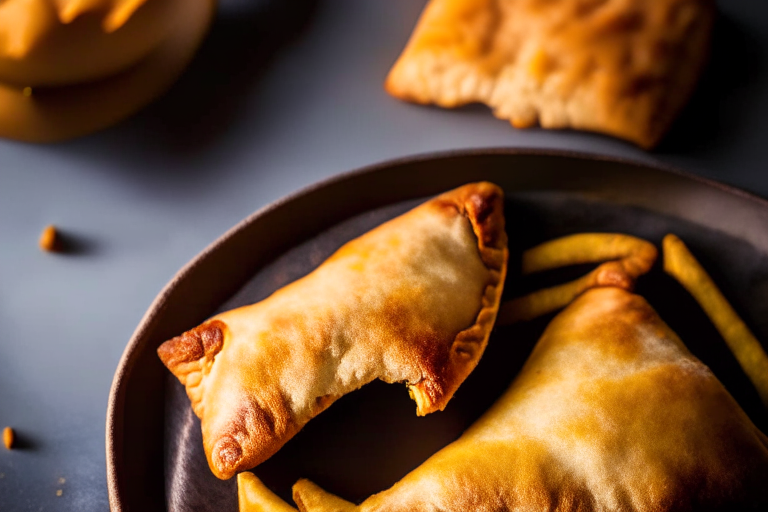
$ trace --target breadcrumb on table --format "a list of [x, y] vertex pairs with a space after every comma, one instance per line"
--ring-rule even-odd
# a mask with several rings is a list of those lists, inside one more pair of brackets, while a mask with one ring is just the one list
[[3, 431], [3, 442], [7, 450], [8, 449], [12, 449], [14, 443], [15, 435], [14, 430], [10, 427], [5, 427]]
[[44, 251], [51, 252], [56, 251], [58, 247], [58, 232], [55, 226], [49, 225], [43, 230], [39, 239], [39, 244], [40, 248]]

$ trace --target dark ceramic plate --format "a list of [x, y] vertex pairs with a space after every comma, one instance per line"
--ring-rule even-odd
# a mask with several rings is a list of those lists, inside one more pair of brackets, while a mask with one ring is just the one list
[[[298, 193], [261, 210], [225, 234], [179, 272], [151, 306], [128, 345], [116, 373], [110, 397], [106, 433], [109, 494], [112, 511], [237, 511], [236, 481], [218, 481], [209, 471], [202, 449], [199, 422], [192, 412], [182, 386], [163, 368], [154, 350], [164, 341], [200, 323], [216, 312], [256, 301], [313, 269], [341, 244], [405, 210], [427, 197], [471, 181], [488, 180], [499, 184], [507, 193], [506, 210], [511, 259], [506, 298], [546, 283], [523, 279], [514, 271], [521, 249], [563, 234], [590, 231], [617, 231], [641, 236], [657, 243], [670, 231], [684, 238], [761, 340], [768, 338], [768, 203], [749, 194], [673, 171], [627, 162], [572, 154], [508, 150], [484, 150], [413, 158], [382, 164], [341, 176]], [[276, 492], [290, 501], [290, 485], [303, 476], [348, 499], [359, 500], [388, 487], [456, 437], [500, 395], [516, 374], [549, 318], [495, 331], [483, 360], [443, 412], [419, 419], [404, 388], [375, 382], [343, 398], [313, 421], [275, 456], [255, 471]], [[763, 432], [768, 420], [755, 392], [708, 320], [681, 287], [656, 268], [637, 287], [699, 358], [709, 365]], [[548, 278], [562, 280], [571, 276], [562, 274]]]

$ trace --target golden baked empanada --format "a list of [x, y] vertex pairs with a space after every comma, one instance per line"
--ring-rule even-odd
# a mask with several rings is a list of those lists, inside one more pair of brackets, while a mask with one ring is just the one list
[[503, 212], [503, 191], [491, 183], [474, 183], [448, 192], [344, 245], [315, 271], [256, 304], [219, 314], [200, 326], [161, 345], [157, 354], [186, 387], [195, 412], [201, 419], [205, 452], [212, 470], [219, 478], [228, 478], [267, 459], [311, 419], [343, 395], [375, 379], [406, 383], [421, 415], [443, 409], [461, 383], [475, 367], [484, 350], [497, 312], [506, 271], [507, 251]]
[[294, 499], [303, 512], [379, 511], [383, 512], [464, 511], [501, 512], [527, 510], [661, 512], [711, 510], [768, 510], [768, 438], [760, 432], [708, 368], [696, 359], [643, 298], [624, 289], [629, 281], [616, 286], [604, 285], [584, 292], [551, 322], [509, 390], [455, 442], [441, 450], [391, 488], [373, 496], [357, 506], [326, 493], [306, 479], [294, 485]]
[[573, 128], [601, 132], [627, 139], [647, 148], [654, 146], [664, 134], [691, 93], [705, 61], [714, 13], [714, 0], [431, 0], [421, 17], [409, 43], [387, 78], [386, 90], [396, 97], [415, 102], [450, 107], [479, 102], [490, 106], [497, 117], [509, 120], [517, 127]]

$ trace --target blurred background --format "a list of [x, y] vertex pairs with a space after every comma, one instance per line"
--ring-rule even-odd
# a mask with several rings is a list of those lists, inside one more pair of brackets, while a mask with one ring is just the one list
[[[434, 151], [484, 147], [556, 148], [664, 163], [768, 197], [768, 3], [754, 0], [720, 1], [711, 59], [697, 91], [661, 145], [650, 154], [617, 139], [570, 131], [516, 130], [492, 116], [485, 106], [471, 106], [452, 111], [403, 103], [384, 93], [383, 79], [404, 46], [425, 3], [421, 0], [222, 0], [211, 33], [189, 70], [164, 97], [123, 124], [68, 143], [41, 145], [0, 140], [0, 426], [11, 425], [18, 430], [20, 450], [0, 453], [0, 511], [107, 510], [104, 433], [107, 398], [114, 370], [132, 332], [158, 292], [187, 261], [248, 214], [289, 193], [336, 174], [387, 159]], [[68, 252], [57, 255], [42, 253], [36, 243], [43, 226], [57, 224], [69, 241]]]

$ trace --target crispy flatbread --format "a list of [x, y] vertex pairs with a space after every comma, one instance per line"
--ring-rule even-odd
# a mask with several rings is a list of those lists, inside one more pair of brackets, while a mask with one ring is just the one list
[[645, 148], [653, 147], [662, 137], [690, 95], [706, 60], [714, 14], [714, 0], [431, 0], [421, 17], [409, 43], [389, 74], [385, 87], [393, 95], [404, 100], [450, 108], [476, 102], [487, 104], [498, 118], [510, 120], [515, 127], [571, 128], [600, 132], [629, 140]]

